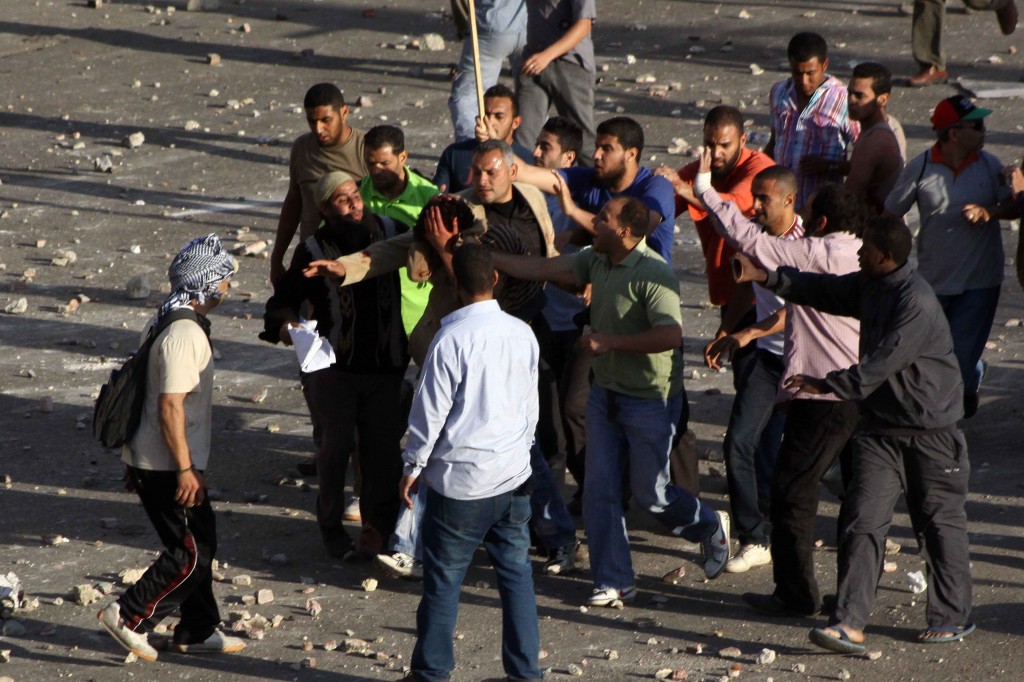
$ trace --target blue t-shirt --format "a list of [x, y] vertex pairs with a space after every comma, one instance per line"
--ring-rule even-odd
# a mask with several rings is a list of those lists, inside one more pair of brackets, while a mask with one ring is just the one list
[[[545, 288], [547, 302], [543, 312], [545, 318], [550, 328], [556, 332], [569, 331], [578, 329], [574, 317], [585, 308], [583, 301], [577, 296], [568, 292], [553, 284], [548, 284]], [[557, 196], [546, 195], [548, 210], [552, 220], [555, 235], [575, 226], [562, 211]], [[577, 252], [579, 247], [571, 244], [567, 244], [558, 251], [563, 255]]]
[[[469, 188], [469, 178], [473, 157], [478, 144], [476, 138], [453, 143], [446, 148], [439, 159], [433, 182], [439, 188], [445, 184], [447, 193], [455, 193]], [[512, 147], [514, 154], [519, 158], [527, 162], [532, 159], [532, 151], [517, 143], [513, 142]]]
[[647, 237], [647, 244], [671, 265], [675, 215], [675, 195], [671, 183], [666, 179], [653, 173], [647, 167], [640, 167], [632, 184], [623, 191], [616, 193], [598, 186], [594, 181], [594, 168], [575, 167], [557, 171], [566, 179], [571, 196], [579, 207], [596, 214], [607, 201], [618, 196], [625, 196], [639, 199], [651, 210], [656, 212], [664, 218]]

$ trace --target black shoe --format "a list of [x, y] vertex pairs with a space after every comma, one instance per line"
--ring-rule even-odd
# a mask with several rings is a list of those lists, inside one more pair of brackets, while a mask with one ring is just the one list
[[296, 467], [296, 469], [301, 475], [309, 477], [317, 475], [317, 467], [316, 458], [312, 457], [306, 461], [299, 463]]
[[766, 595], [755, 593], [744, 593], [741, 598], [756, 611], [762, 614], [774, 617], [787, 618], [803, 618], [817, 616], [819, 611], [794, 608], [788, 605], [774, 595]]
[[837, 594], [829, 594], [822, 597], [822, 614], [830, 616], [834, 614], [837, 604]]
[[581, 491], [577, 491], [566, 505], [568, 512], [575, 517], [581, 517], [583, 512], [582, 493]]
[[328, 527], [320, 526], [320, 530], [323, 541], [328, 553], [332, 557], [344, 560], [348, 560], [355, 555], [355, 547], [353, 542], [345, 530], [340, 527]]

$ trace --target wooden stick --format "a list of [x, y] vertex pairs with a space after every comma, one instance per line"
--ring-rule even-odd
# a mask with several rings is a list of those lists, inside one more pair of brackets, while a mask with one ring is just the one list
[[474, 0], [468, 0], [468, 9], [470, 24], [470, 35], [473, 53], [475, 79], [479, 116], [482, 120], [485, 116], [484, 99], [483, 95], [484, 91], [481, 72], [480, 61], [478, 31]]

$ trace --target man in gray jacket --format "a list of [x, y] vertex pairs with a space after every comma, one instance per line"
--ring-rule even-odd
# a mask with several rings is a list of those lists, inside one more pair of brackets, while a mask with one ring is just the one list
[[929, 626], [917, 636], [922, 643], [954, 642], [975, 629], [969, 621], [972, 596], [965, 508], [969, 467], [965, 439], [955, 423], [963, 416], [962, 384], [948, 324], [932, 289], [907, 261], [912, 247], [911, 232], [897, 219], [883, 216], [867, 224], [859, 254], [861, 272], [840, 276], [804, 273], [785, 267], [768, 274], [740, 255], [740, 280], [759, 282], [791, 302], [861, 319], [860, 362], [850, 368], [833, 371], [821, 379], [799, 374], [787, 378], [785, 386], [811, 394], [831, 393], [861, 402], [861, 422], [854, 438], [854, 471], [841, 514], [843, 520], [839, 543], [839, 581], [836, 607], [827, 627], [811, 630], [811, 642], [839, 654], [864, 651], [864, 628], [870, 615], [883, 562], [885, 539], [901, 489], [905, 491], [912, 524], [922, 544], [931, 586], [928, 596], [927, 618]]

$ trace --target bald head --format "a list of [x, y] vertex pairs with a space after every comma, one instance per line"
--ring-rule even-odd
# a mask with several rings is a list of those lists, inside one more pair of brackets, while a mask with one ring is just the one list
[[798, 189], [797, 177], [789, 168], [779, 165], [775, 165], [767, 168], [761, 171], [754, 177], [754, 181], [773, 182], [778, 190], [795, 195]]

